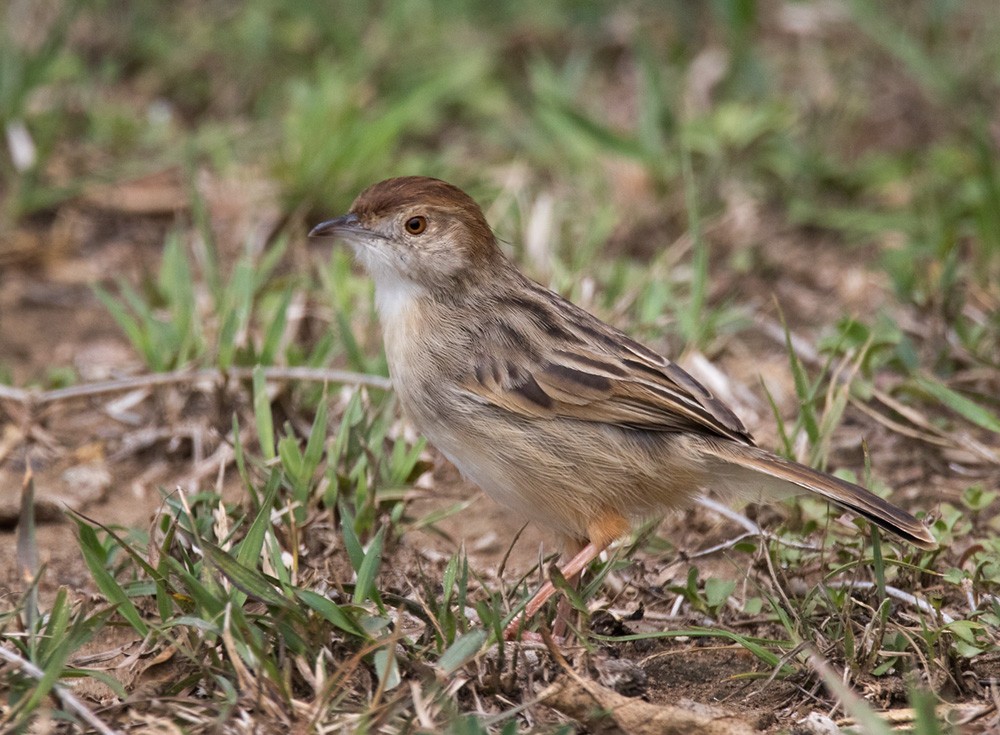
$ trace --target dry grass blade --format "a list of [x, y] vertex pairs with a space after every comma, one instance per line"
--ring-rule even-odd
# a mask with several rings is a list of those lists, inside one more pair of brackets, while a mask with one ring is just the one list
[[[906, 418], [920, 428], [924, 432], [912, 434], [917, 438], [938, 445], [966, 448], [979, 454], [983, 459], [996, 464], [1000, 464], [1000, 452], [982, 444], [966, 434], [949, 434], [934, 424], [925, 416], [912, 408], [898, 401], [883, 391], [875, 390], [873, 396], [890, 408]], [[882, 421], [891, 421], [883, 418]]]
[[26, 611], [27, 625], [31, 629], [38, 614], [37, 579], [39, 568], [39, 559], [34, 512], [35, 490], [33, 472], [29, 461], [26, 467], [22, 486], [20, 516], [17, 531], [17, 562], [19, 573], [29, 592]]
[[891, 735], [891, 729], [871, 708], [864, 700], [860, 697], [839, 677], [826, 660], [815, 651], [808, 651], [808, 661], [811, 667], [820, 675], [828, 689], [839, 700], [842, 707], [849, 713], [868, 735]]

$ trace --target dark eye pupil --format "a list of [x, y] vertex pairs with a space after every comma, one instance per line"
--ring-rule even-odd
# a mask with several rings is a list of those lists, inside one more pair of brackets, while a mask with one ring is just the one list
[[417, 216], [409, 219], [406, 223], [407, 230], [415, 234], [422, 233], [426, 226], [426, 222], [425, 218]]

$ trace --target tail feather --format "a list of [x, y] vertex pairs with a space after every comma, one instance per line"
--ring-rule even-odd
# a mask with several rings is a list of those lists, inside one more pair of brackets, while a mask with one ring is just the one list
[[[809, 491], [849, 511], [861, 516], [923, 550], [937, 548], [937, 543], [924, 524], [910, 514], [860, 486], [792, 461], [781, 458], [759, 448], [732, 443], [706, 442], [704, 448], [705, 453], [726, 465], [747, 470], [757, 475], [777, 480], [782, 484], [790, 484], [798, 489]], [[774, 487], [774, 483], [758, 482], [756, 486], [772, 493], [786, 491], [790, 488]]]

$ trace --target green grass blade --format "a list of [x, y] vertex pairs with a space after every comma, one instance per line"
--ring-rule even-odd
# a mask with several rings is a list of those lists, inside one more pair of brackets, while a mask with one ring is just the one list
[[295, 609], [290, 601], [277, 592], [274, 586], [258, 571], [243, 564], [219, 547], [201, 538], [199, 542], [209, 563], [225, 576], [240, 590], [246, 594], [269, 605], [287, 610]]
[[218, 339], [217, 349], [219, 366], [224, 370], [232, 366], [237, 346], [237, 337], [245, 331], [249, 320], [253, 298], [254, 277], [253, 266], [248, 257], [244, 257], [236, 266], [226, 290], [226, 307]]
[[370, 598], [380, 605], [379, 595], [374, 583], [380, 566], [385, 531], [385, 527], [381, 527], [372, 540], [357, 571], [357, 580], [353, 598], [354, 604], [361, 604]]
[[210, 619], [220, 615], [223, 611], [228, 598], [222, 599], [214, 594], [180, 561], [173, 557], [166, 557], [165, 561], [170, 570], [183, 581], [185, 593], [194, 603], [203, 616]]
[[258, 365], [254, 368], [252, 380], [253, 386], [253, 395], [254, 413], [256, 421], [261, 452], [266, 460], [273, 460], [276, 455], [273, 420], [269, 398], [267, 393], [266, 378], [262, 367]]
[[289, 287], [283, 293], [277, 309], [269, 324], [262, 343], [258, 361], [263, 365], [271, 365], [275, 362], [279, 346], [286, 327], [287, 312], [294, 292], [293, 288]]
[[[236, 561], [243, 566], [249, 568], [256, 568], [256, 563], [260, 559], [267, 530], [270, 526], [270, 517], [280, 484], [280, 474], [274, 471], [269, 480], [264, 499], [258, 508], [257, 512], [246, 535], [240, 544], [236, 554]], [[237, 599], [233, 602], [240, 607], [245, 600]]]
[[153, 369], [160, 369], [154, 361], [155, 357], [152, 352], [148, 338], [137, 320], [127, 311], [123, 305], [104, 289], [96, 284], [93, 288], [96, 296], [122, 330], [133, 347]]
[[116, 605], [119, 613], [144, 638], [150, 630], [141, 615], [123, 589], [105, 568], [105, 553], [98, 539], [93, 527], [78, 518], [73, 518], [78, 527], [78, 538], [85, 562], [99, 590], [112, 604]]
[[815, 444], [820, 436], [819, 426], [814, 403], [814, 395], [804, 368], [792, 343], [791, 333], [782, 313], [781, 321], [784, 332], [786, 349], [793, 377], [796, 394], [799, 400], [800, 418], [811, 444]]
[[342, 504], [340, 508], [342, 538], [347, 552], [353, 568], [358, 573], [365, 557], [363, 548], [354, 529], [354, 517], [346, 507]]
[[70, 608], [66, 587], [60, 587], [56, 597], [51, 606], [48, 615], [48, 620], [44, 629], [43, 634], [40, 638], [35, 656], [37, 660], [44, 661], [49, 657], [52, 648], [57, 645], [65, 638], [70, 618]]
[[303, 603], [321, 615], [330, 623], [341, 630], [364, 639], [369, 639], [370, 637], [353, 616], [344, 611], [342, 607], [333, 602], [326, 597], [311, 590], [299, 589], [294, 593]]

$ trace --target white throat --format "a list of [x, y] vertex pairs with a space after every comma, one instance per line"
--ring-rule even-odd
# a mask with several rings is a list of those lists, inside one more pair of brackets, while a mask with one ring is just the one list
[[383, 324], [394, 322], [408, 315], [415, 308], [417, 300], [425, 290], [422, 286], [401, 276], [397, 273], [384, 271], [380, 273], [373, 273], [375, 284], [375, 299], [380, 319]]
[[396, 322], [413, 310], [416, 300], [425, 290], [422, 286], [407, 278], [392, 264], [385, 261], [376, 250], [363, 244], [354, 248], [356, 256], [364, 265], [375, 284], [375, 299], [381, 323], [386, 325]]

